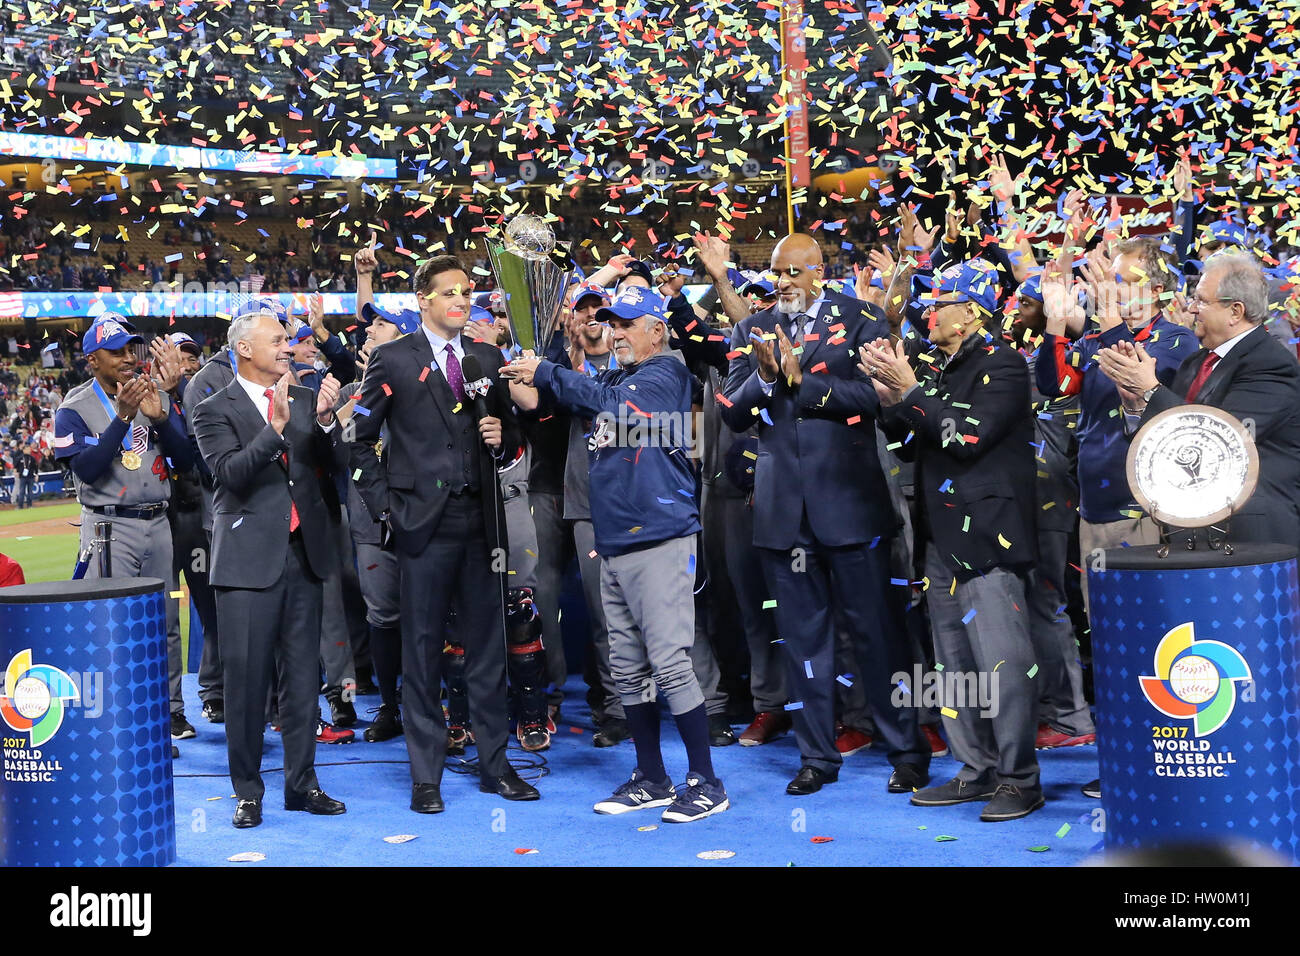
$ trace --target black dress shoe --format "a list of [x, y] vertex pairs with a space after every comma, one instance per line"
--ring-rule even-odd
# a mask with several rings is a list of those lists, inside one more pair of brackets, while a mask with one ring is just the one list
[[357, 718], [355, 708], [351, 700], [344, 698], [344, 692], [342, 688], [331, 688], [326, 691], [325, 695], [331, 711], [331, 723], [337, 726], [348, 727], [355, 725]]
[[509, 769], [504, 775], [494, 780], [487, 778], [482, 778], [480, 782], [480, 791], [487, 793], [494, 793], [508, 800], [517, 801], [528, 801], [540, 799], [539, 791], [521, 779], [513, 769]]
[[838, 778], [838, 772], [833, 774], [810, 766], [804, 766], [787, 787], [786, 792], [790, 795], [808, 795], [819, 791], [823, 785], [836, 782]]
[[593, 738], [593, 745], [598, 748], [610, 747], [630, 738], [632, 734], [625, 718], [605, 718]]
[[412, 790], [412, 797], [410, 807], [414, 812], [429, 814], [441, 813], [446, 809], [440, 793], [440, 788], [438, 784], [424, 783], [426, 784], [414, 784]]
[[233, 817], [233, 825], [237, 828], [250, 828], [258, 826], [262, 823], [262, 812], [261, 801], [249, 799], [239, 801]]
[[888, 780], [888, 793], [910, 793], [925, 787], [929, 782], [930, 774], [913, 764], [904, 763], [897, 766]]
[[202, 714], [205, 719], [211, 723], [218, 724], [224, 723], [224, 704], [222, 700], [212, 700], [204, 703], [202, 710]]
[[712, 715], [708, 719], [709, 725], [710, 747], [722, 747], [732, 745], [738, 742], [737, 738], [725, 715]]
[[369, 742], [380, 742], [402, 735], [404, 730], [399, 713], [398, 708], [381, 705], [373, 722], [364, 732], [364, 739]]
[[302, 793], [286, 793], [285, 798], [285, 809], [291, 811], [304, 811], [318, 815], [338, 815], [346, 812], [346, 807], [341, 801], [333, 800], [319, 788]]

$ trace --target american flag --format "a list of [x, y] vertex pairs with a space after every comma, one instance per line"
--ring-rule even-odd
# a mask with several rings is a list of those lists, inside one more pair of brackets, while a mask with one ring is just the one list
[[0, 292], [0, 315], [7, 316], [21, 316], [23, 313], [23, 301], [21, 292]]

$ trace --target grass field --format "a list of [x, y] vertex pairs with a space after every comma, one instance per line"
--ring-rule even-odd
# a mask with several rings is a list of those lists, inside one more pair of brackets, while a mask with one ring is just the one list
[[[80, 520], [80, 506], [75, 502], [61, 501], [20, 510], [9, 507], [0, 512], [0, 551], [21, 565], [27, 583], [70, 580], [76, 564], [80, 530], [71, 524]], [[188, 655], [188, 629], [189, 605], [188, 592], [181, 602], [181, 626], [183, 652]]]

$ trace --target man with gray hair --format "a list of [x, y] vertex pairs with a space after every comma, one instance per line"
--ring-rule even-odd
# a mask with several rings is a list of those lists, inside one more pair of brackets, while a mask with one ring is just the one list
[[1231, 519], [1231, 538], [1235, 541], [1275, 542], [1291, 545], [1300, 544], [1300, 367], [1288, 349], [1271, 336], [1263, 326], [1268, 314], [1268, 283], [1255, 257], [1248, 252], [1234, 251], [1211, 255], [1189, 304], [1202, 348], [1183, 362], [1169, 387], [1160, 385], [1154, 363], [1141, 342], [1123, 342], [1097, 353], [1099, 368], [1116, 384], [1126, 419], [1125, 430], [1130, 436], [1155, 415], [1181, 404], [1209, 405], [1230, 413], [1252, 429], [1260, 461], [1258, 485], [1253, 495]]
[[[693, 379], [684, 364], [666, 351], [667, 333], [664, 298], [646, 287], [626, 286], [595, 317], [612, 328], [614, 365], [593, 378], [527, 354], [501, 369], [516, 404], [527, 411], [537, 408], [542, 390], [558, 405], [593, 421], [589, 450], [592, 521], [601, 562], [600, 593], [608, 629], [610, 666], [636, 748], [637, 765], [630, 779], [593, 807], [597, 813], [614, 814], [664, 806], [664, 822], [693, 822], [729, 808], [726, 790], [713, 771], [707, 709], [689, 654], [695, 638], [693, 590], [696, 574], [696, 536], [700, 530], [696, 474], [688, 453]], [[687, 753], [688, 771], [684, 787], [674, 789], [663, 763], [656, 689], [666, 698]]]

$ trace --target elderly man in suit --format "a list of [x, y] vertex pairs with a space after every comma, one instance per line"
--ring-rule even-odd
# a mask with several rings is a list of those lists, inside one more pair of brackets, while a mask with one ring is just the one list
[[739, 432], [759, 422], [759, 447], [754, 480], [754, 541], [775, 606], [777, 629], [784, 647], [802, 768], [786, 789], [790, 795], [808, 795], [837, 780], [842, 757], [835, 744], [834, 691], [836, 678], [833, 601], [840, 606], [850, 629], [859, 663], [854, 680], [861, 681], [894, 769], [888, 791], [903, 794], [927, 783], [930, 748], [921, 742], [915, 708], [897, 708], [891, 703], [892, 675], [910, 666], [903, 619], [902, 592], [890, 584], [889, 542], [899, 527], [876, 449], [875, 420], [880, 404], [872, 384], [856, 367], [857, 347], [888, 334], [888, 326], [857, 299], [822, 289], [823, 264], [820, 248], [812, 237], [797, 233], [779, 242], [770, 264], [777, 277], [777, 304], [740, 322], [732, 336], [732, 357], [724, 389], [724, 421]]
[[1260, 462], [1258, 485], [1252, 496], [1231, 519], [1231, 540], [1300, 544], [1300, 367], [1288, 348], [1275, 340], [1263, 325], [1268, 316], [1268, 283], [1254, 256], [1241, 250], [1211, 255], [1189, 304], [1196, 318], [1194, 329], [1203, 347], [1183, 362], [1169, 387], [1162, 386], [1156, 374], [1156, 363], [1141, 344], [1122, 343], [1098, 353], [1098, 365], [1116, 383], [1130, 435], [1158, 413], [1182, 404], [1210, 405], [1228, 412], [1251, 427]]
[[915, 484], [925, 542], [926, 597], [943, 695], [943, 721], [952, 752], [964, 765], [952, 781], [915, 792], [910, 801], [916, 806], [945, 806], [986, 800], [980, 819], [990, 822], [1018, 819], [1044, 806], [1035, 749], [1037, 695], [1031, 677], [1035, 667], [1025, 582], [1036, 561], [1034, 432], [1027, 365], [1017, 351], [984, 330], [996, 311], [997, 273], [985, 259], [953, 265], [938, 276], [926, 303], [931, 350], [910, 363], [904, 344], [879, 340], [861, 349], [862, 371], [872, 376], [887, 433], [900, 442], [899, 454], [916, 461]]
[[318, 652], [323, 583], [338, 562], [322, 482], [327, 481], [337, 434], [332, 409], [339, 385], [327, 375], [318, 395], [292, 384], [287, 332], [274, 313], [269, 310], [238, 316], [230, 325], [229, 344], [238, 361], [238, 373], [228, 385], [195, 408], [191, 419], [198, 447], [214, 480], [213, 552], [208, 574], [216, 596], [224, 669], [226, 731], [231, 778], [239, 801], [233, 821], [237, 828], [261, 824], [264, 786], [260, 776], [265, 708], [277, 655], [280, 672], [280, 714], [285, 754], [285, 809], [328, 815], [345, 813], [345, 805], [323, 793], [314, 770], [319, 673]]
[[[503, 506], [496, 491], [497, 461], [515, 459], [522, 441], [505, 387], [488, 388], [485, 415], [477, 417], [467, 385], [496, 381], [503, 359], [497, 347], [464, 337], [472, 290], [467, 272], [453, 255], [428, 258], [413, 277], [421, 321], [418, 330], [372, 350], [355, 408], [351, 461], [357, 488], [370, 514], [380, 523], [383, 545], [395, 547], [399, 566], [404, 726], [411, 763], [412, 811], [437, 814], [445, 809], [440, 788], [448, 735], [440, 701], [442, 661], [449, 610], [456, 608], [454, 642], [465, 648], [467, 697], [479, 753], [481, 790], [512, 800], [538, 800], [538, 791], [518, 777], [506, 759], [507, 717], [504, 585], [508, 547]], [[463, 368], [471, 356], [479, 367], [480, 380], [468, 381]], [[382, 461], [373, 451], [385, 425], [387, 434]]]

